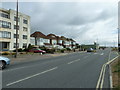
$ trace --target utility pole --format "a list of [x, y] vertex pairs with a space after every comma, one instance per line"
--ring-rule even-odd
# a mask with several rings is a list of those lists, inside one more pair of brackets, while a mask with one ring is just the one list
[[118, 53], [120, 53], [120, 0], [118, 3]]
[[17, 1], [16, 5], [17, 3], [16, 8], [16, 51], [15, 58], [17, 58], [18, 50], [18, 0]]
[[120, 31], [118, 27], [118, 52], [120, 52], [120, 37], [119, 34], [120, 36]]

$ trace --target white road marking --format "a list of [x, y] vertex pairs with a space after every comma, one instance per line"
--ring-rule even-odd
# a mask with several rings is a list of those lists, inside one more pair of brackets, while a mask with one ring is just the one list
[[103, 86], [105, 74], [106, 68], [106, 63], [104, 66], [103, 74], [102, 78], [103, 76], [100, 87], [101, 89]]
[[90, 54], [92, 53], [88, 53], [86, 54]]
[[119, 53], [117, 52], [116, 53], [119, 57]]
[[89, 57], [87, 56], [83, 57], [85, 58]]
[[110, 51], [108, 59], [108, 61], [110, 61], [111, 51]]
[[107, 64], [109, 64], [119, 57], [119, 56], [116, 57], [106, 63]]
[[104, 69], [105, 63], [102, 67], [99, 78], [97, 84], [96, 89], [98, 89], [100, 84], [100, 81], [102, 77], [102, 74]]
[[97, 54], [99, 53], [95, 53], [93, 54]]
[[71, 64], [75, 62], [80, 61], [80, 59], [79, 59], [72, 61], [66, 64]]
[[3, 72], [9, 71], [21, 69], [25, 68], [27, 67], [21, 67], [17, 68], [6, 70]]
[[16, 68], [10, 69], [3, 71], [4, 72], [16, 70], [26, 68], [37, 66], [38, 65], [30, 65], [32, 66], [28, 66]]
[[103, 86], [105, 75], [106, 65], [110, 64], [112, 62], [117, 58], [120, 56], [118, 56], [116, 57], [111, 60], [110, 61], [110, 57], [111, 51], [109, 54], [108, 62], [103, 65], [101, 70], [99, 78], [97, 83], [96, 90], [100, 89], [99, 88], [99, 85], [102, 90]]
[[104, 55], [104, 53], [99, 54], [102, 55]]
[[49, 72], [58, 68], [59, 67], [56, 67], [49, 69], [45, 71], [32, 75], [22, 79], [16, 81], [8, 84], [5, 86], [8, 86], [21, 82], [31, 78], [35, 77], [39, 75], [41, 75], [45, 73]]

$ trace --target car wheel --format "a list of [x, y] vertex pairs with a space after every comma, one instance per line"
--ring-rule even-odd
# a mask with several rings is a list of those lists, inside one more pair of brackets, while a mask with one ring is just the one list
[[4, 69], [5, 67], [5, 62], [1, 61], [0, 62], [0, 70]]

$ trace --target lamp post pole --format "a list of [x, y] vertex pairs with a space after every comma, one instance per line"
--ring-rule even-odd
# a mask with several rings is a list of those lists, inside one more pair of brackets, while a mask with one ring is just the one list
[[120, 53], [120, 29], [118, 27], [118, 53]]
[[18, 50], [18, 0], [17, 0], [16, 11], [16, 51], [15, 58], [17, 58]]

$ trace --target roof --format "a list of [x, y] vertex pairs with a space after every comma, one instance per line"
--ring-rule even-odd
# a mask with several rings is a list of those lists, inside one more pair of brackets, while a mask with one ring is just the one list
[[52, 39], [56, 39], [57, 41], [57, 36], [54, 34], [49, 34], [48, 33], [47, 38]]
[[37, 37], [42, 38], [47, 38], [47, 36], [42, 33], [37, 31], [38, 32], [35, 32], [29, 36], [33, 37]]

